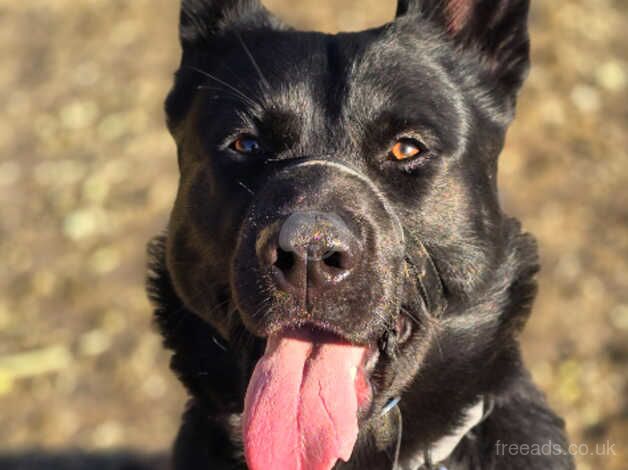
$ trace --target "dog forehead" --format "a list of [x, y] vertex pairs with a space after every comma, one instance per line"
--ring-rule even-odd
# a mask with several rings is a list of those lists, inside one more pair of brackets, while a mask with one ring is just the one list
[[346, 96], [347, 108], [353, 111], [360, 111], [364, 113], [375, 113], [380, 109], [393, 107], [397, 105], [412, 107], [418, 105], [426, 106], [438, 102], [443, 106], [449, 106], [448, 101], [456, 98], [460, 93], [451, 78], [439, 62], [438, 57], [429, 43], [416, 38], [406, 42], [395, 34], [388, 33], [381, 36], [379, 40], [372, 42], [360, 54], [353, 57], [347, 82], [350, 86]]
[[249, 74], [249, 78], [267, 86], [259, 89], [267, 103], [296, 112], [309, 123], [314, 124], [316, 111], [322, 112], [324, 117], [334, 119], [342, 114], [358, 119], [370, 119], [382, 109], [393, 107], [397, 104], [405, 105], [438, 103], [442, 107], [451, 106], [446, 101], [455, 101], [460, 94], [446, 72], [440, 64], [433, 43], [433, 38], [410, 37], [391, 28], [379, 28], [373, 30], [351, 33], [330, 34], [307, 32], [274, 32], [258, 37], [243, 38], [251, 50], [243, 50], [239, 59], [247, 62], [258, 72]]
[[268, 80], [272, 86], [270, 90], [274, 99], [284, 97], [298, 102], [308, 97], [316, 97], [322, 93], [333, 96], [336, 101], [340, 98], [354, 99], [358, 93], [369, 94], [371, 107], [381, 106], [386, 101], [394, 100], [404, 90], [419, 92], [428, 86], [433, 93], [441, 82], [448, 83], [446, 75], [435, 57], [433, 44], [417, 36], [408, 41], [407, 35], [397, 33], [394, 29], [379, 28], [373, 30], [351, 33], [328, 34], [311, 32], [273, 32], [261, 37], [248, 39], [254, 46], [240, 60], [248, 61], [265, 76], [253, 76], [254, 79]]
[[334, 103], [339, 104], [341, 99], [345, 97], [350, 87], [348, 81], [359, 78], [355, 73], [366, 52], [377, 39], [377, 34], [369, 32], [330, 34], [314, 32], [290, 32], [272, 32], [261, 41], [251, 38], [255, 43], [254, 49], [248, 58], [249, 62], [258, 62], [255, 66], [261, 72], [254, 78], [269, 82], [267, 92], [274, 102], [295, 103], [302, 106], [307, 101], [320, 101], [332, 96]]

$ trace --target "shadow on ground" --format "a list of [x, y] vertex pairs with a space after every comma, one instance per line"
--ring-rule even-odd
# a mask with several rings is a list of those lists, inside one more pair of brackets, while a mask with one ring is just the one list
[[82, 470], [86, 469], [95, 470], [168, 470], [168, 459], [166, 455], [144, 455], [132, 452], [122, 451], [105, 452], [101, 453], [76, 451], [44, 452], [37, 450], [28, 450], [20, 452], [5, 454], [0, 454], [0, 469], [5, 470]]

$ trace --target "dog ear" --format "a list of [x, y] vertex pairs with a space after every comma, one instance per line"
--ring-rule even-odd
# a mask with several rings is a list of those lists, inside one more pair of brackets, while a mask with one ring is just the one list
[[276, 26], [278, 22], [263, 6], [259, 0], [181, 0], [179, 35], [183, 49], [194, 48], [208, 43], [216, 34], [231, 28], [245, 28], [249, 26], [259, 28]]
[[447, 34], [458, 46], [480, 54], [481, 60], [505, 91], [514, 95], [526, 78], [529, 65], [529, 38], [527, 25], [530, 0], [398, 0], [397, 16], [417, 15], [430, 21]]
[[175, 75], [175, 82], [165, 102], [165, 108], [168, 126], [172, 134], [178, 139], [180, 125], [188, 111], [198, 86], [205, 78], [199, 70], [214, 59], [212, 47], [219, 36], [231, 32], [241, 32], [249, 30], [286, 29], [284, 25], [263, 7], [260, 0], [181, 0], [179, 33], [182, 49], [181, 64]]

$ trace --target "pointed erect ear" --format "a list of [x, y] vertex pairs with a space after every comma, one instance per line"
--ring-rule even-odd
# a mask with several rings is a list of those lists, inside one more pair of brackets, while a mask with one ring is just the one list
[[486, 65], [504, 89], [510, 92], [516, 92], [524, 81], [529, 65], [529, 41], [527, 23], [530, 0], [398, 0], [397, 16], [418, 15], [431, 21], [444, 31], [461, 47], [471, 49], [479, 55], [478, 59]]
[[175, 75], [175, 82], [165, 102], [165, 108], [168, 126], [176, 139], [178, 130], [188, 111], [198, 86], [206, 77], [197, 69], [202, 67], [209, 61], [205, 55], [219, 35], [226, 34], [231, 31], [238, 32], [250, 30], [285, 29], [280, 21], [266, 10], [259, 0], [181, 0], [180, 21], [179, 31], [182, 48], [181, 64]]
[[200, 46], [207, 43], [218, 33], [230, 28], [253, 26], [259, 28], [266, 26], [274, 26], [277, 22], [263, 6], [259, 0], [181, 0], [180, 25], [179, 31], [181, 44], [184, 49]]

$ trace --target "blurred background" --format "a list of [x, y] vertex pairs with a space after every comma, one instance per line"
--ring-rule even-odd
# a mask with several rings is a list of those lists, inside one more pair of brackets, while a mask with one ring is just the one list
[[[167, 452], [175, 433], [185, 399], [182, 389], [168, 370], [168, 358], [151, 324], [151, 311], [144, 293], [145, 242], [164, 227], [177, 185], [175, 147], [163, 124], [162, 103], [178, 61], [177, 0], [0, 0], [0, 458], [36, 449], [52, 454], [77, 450], [106, 455], [123, 450], [148, 454]], [[572, 442], [588, 444], [590, 454], [609, 440], [616, 455], [578, 455], [579, 469], [628, 469], [628, 40], [628, 3], [624, 0], [534, 0], [532, 13], [533, 71], [521, 96], [518, 114], [499, 167], [504, 206], [539, 238], [543, 264], [538, 302], [522, 340], [526, 361], [553, 407], [565, 418]], [[271, 9], [296, 26], [327, 31], [354, 30], [380, 24], [393, 17], [394, 0], [264, 0]], [[65, 468], [59, 461], [40, 468]]]

